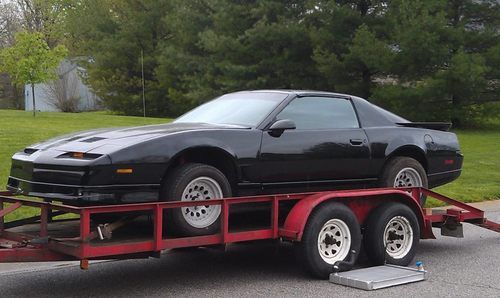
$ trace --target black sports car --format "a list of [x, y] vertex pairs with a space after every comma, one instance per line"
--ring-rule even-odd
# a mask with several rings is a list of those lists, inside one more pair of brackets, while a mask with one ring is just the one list
[[[164, 200], [207, 200], [221, 197], [340, 188], [417, 186], [434, 187], [452, 181], [460, 175], [463, 157], [455, 134], [447, 132], [449, 125], [445, 123], [413, 123], [355, 96], [326, 92], [302, 91], [262, 90], [238, 92], [224, 95], [200, 106], [168, 124], [88, 131], [61, 137], [28, 147], [13, 156], [8, 188], [12, 191], [27, 195], [60, 200], [75, 204], [103, 202], [134, 202]], [[220, 211], [219, 206], [183, 208], [174, 214], [176, 228], [186, 233], [199, 234], [215, 228]]]

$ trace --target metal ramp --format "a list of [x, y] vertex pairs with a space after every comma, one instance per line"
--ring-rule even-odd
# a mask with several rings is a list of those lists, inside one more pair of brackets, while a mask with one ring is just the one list
[[329, 279], [332, 283], [365, 290], [374, 290], [399, 285], [426, 280], [427, 278], [427, 271], [411, 268], [392, 265], [384, 265], [380, 266], [359, 269], [337, 273], [332, 273]]

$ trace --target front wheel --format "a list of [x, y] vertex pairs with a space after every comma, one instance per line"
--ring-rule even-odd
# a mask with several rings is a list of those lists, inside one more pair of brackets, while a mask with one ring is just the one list
[[[161, 190], [161, 199], [169, 201], [203, 201], [222, 198], [231, 196], [231, 187], [225, 175], [216, 168], [209, 165], [196, 163], [189, 163], [176, 168], [168, 177]], [[199, 206], [170, 209], [165, 212], [165, 227], [172, 230], [175, 233], [183, 236], [194, 236], [212, 234], [216, 233], [219, 227], [221, 209], [220, 205], [201, 205]]]
[[299, 260], [308, 271], [318, 278], [328, 278], [333, 269], [333, 265], [338, 261], [343, 261], [350, 258], [352, 249], [358, 252], [361, 244], [361, 238], [360, 227], [356, 217], [352, 211], [345, 205], [338, 203], [326, 203], [316, 208], [311, 214], [305, 227], [301, 242], [297, 244], [297, 256]]
[[413, 260], [420, 237], [420, 227], [415, 213], [407, 206], [401, 203], [390, 202], [379, 206], [370, 214], [366, 222], [364, 233], [364, 246], [368, 257], [373, 264], [380, 265], [386, 263], [403, 266], [406, 266]]

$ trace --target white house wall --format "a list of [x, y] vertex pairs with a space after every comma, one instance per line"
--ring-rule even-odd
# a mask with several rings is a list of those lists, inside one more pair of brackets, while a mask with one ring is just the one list
[[[35, 91], [35, 106], [37, 111], [58, 111], [58, 109], [51, 105], [46, 94], [45, 93], [44, 88], [45, 84], [35, 84], [34, 93]], [[33, 110], [32, 90], [30, 85], [25, 85], [25, 110]]]
[[[95, 110], [99, 108], [99, 99], [82, 81], [79, 76], [78, 72], [83, 70], [67, 60], [64, 60], [59, 67], [63, 71], [68, 73], [66, 74], [77, 82], [76, 93], [79, 95], [80, 101], [78, 106], [80, 111], [84, 111]], [[49, 85], [45, 84], [35, 84], [35, 88], [36, 110], [41, 111], [59, 111], [55, 106], [51, 104], [50, 96], [47, 91]], [[25, 110], [33, 110], [31, 85], [25, 85]]]

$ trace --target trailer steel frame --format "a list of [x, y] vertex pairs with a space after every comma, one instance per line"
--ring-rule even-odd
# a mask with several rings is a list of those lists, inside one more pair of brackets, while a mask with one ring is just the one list
[[[88, 260], [142, 257], [153, 256], [158, 257], [160, 252], [165, 249], [228, 244], [237, 242], [279, 238], [289, 241], [301, 241], [303, 231], [311, 212], [325, 202], [334, 201], [346, 204], [355, 214], [361, 226], [371, 211], [380, 204], [389, 201], [397, 201], [408, 205], [415, 213], [419, 220], [422, 240], [435, 238], [431, 227], [438, 227], [453, 229], [459, 226], [464, 222], [476, 225], [500, 233], [500, 225], [485, 218], [484, 211], [424, 188], [413, 188], [388, 188], [283, 194], [217, 199], [208, 201], [174, 202], [165, 202], [79, 207], [20, 198], [8, 192], [0, 192], [0, 262], [18, 262], [80, 260], [83, 269], [88, 268]], [[171, 237], [166, 233], [168, 226], [164, 224], [165, 209], [188, 207], [199, 205], [221, 205], [220, 230], [217, 234], [187, 237]], [[125, 214], [131, 212], [145, 212], [151, 215], [153, 232], [148, 239], [126, 239], [122, 241], [99, 242], [98, 238], [103, 236], [100, 230], [92, 230], [91, 215], [107, 213]], [[270, 221], [266, 227], [242, 231], [230, 231], [229, 222], [230, 208], [236, 204], [268, 203], [270, 207]], [[75, 237], [58, 237], [51, 235], [49, 227], [54, 224], [67, 221], [78, 223], [79, 231]], [[6, 215], [23, 206], [39, 208], [41, 215], [12, 222], [3, 221]], [[438, 213], [421, 208], [418, 200], [423, 194], [453, 206]], [[36, 233], [24, 233], [16, 230], [16, 226], [22, 226], [32, 223], [40, 226]], [[291, 211], [285, 214], [280, 211], [280, 203], [285, 201], [297, 201]], [[75, 214], [80, 219], [54, 221], [53, 217], [64, 213]]]

